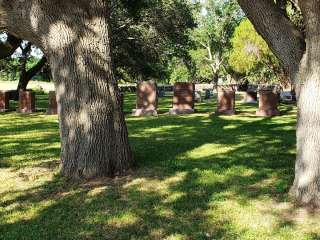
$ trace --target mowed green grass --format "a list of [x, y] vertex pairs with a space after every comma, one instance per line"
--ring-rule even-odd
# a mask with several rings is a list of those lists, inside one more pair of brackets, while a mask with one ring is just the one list
[[45, 112], [47, 95], [38, 95], [38, 114], [22, 115], [13, 112], [0, 114], [0, 239], [42, 239], [131, 239], [202, 240], [225, 239], [320, 239], [319, 216], [304, 209], [295, 208], [288, 198], [287, 193], [294, 177], [296, 108], [291, 105], [281, 105], [282, 116], [273, 118], [259, 118], [254, 115], [257, 106], [237, 103], [238, 115], [230, 117], [219, 117], [213, 115], [216, 106], [214, 100], [196, 105], [197, 113], [186, 116], [170, 116], [166, 113], [170, 107], [171, 97], [160, 99], [160, 117], [136, 118], [129, 116], [134, 104], [135, 96], [127, 95], [125, 101], [125, 109], [131, 144], [138, 167], [131, 172], [128, 176], [114, 179], [100, 179], [88, 182], [72, 182], [59, 176], [59, 158], [60, 148], [57, 116], [46, 116]]

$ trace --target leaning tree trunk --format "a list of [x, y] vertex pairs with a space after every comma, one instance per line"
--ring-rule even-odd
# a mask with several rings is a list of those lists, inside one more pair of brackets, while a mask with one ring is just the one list
[[47, 61], [46, 57], [44, 55], [35, 65], [28, 70], [26, 70], [26, 67], [27, 59], [23, 59], [23, 62], [21, 63], [21, 67], [19, 80], [17, 88], [17, 92], [16, 96], [18, 96], [20, 90], [26, 90], [28, 85], [30, 81], [35, 75], [41, 71], [41, 70], [45, 65]]
[[0, 24], [5, 23], [9, 31], [42, 47], [51, 65], [56, 86], [57, 97], [59, 108], [59, 114], [61, 137], [61, 147], [62, 175], [79, 178], [90, 178], [102, 176], [111, 176], [123, 174], [133, 165], [132, 153], [129, 145], [127, 129], [125, 123], [124, 115], [121, 109], [119, 91], [113, 73], [112, 60], [111, 56], [107, 1], [101, 0], [56, 1], [48, 0], [31, 0], [25, 1], [12, 0], [0, 2]]
[[319, 40], [320, 32], [320, 11], [319, 0], [312, 0], [298, 1], [304, 19], [305, 33], [303, 34], [295, 27], [283, 13], [283, 8], [276, 5], [274, 1], [256, 0], [237, 0], [250, 19], [258, 31], [267, 42], [274, 53], [281, 61], [286, 70], [289, 72], [291, 78], [296, 84], [296, 90], [298, 102], [297, 145], [297, 153], [295, 171], [295, 179], [290, 192], [298, 204], [316, 207], [320, 207], [320, 44]]
[[297, 135], [297, 155], [295, 171], [295, 180], [290, 192], [293, 197], [301, 204], [316, 207], [320, 207], [320, 45], [319, 41], [320, 31], [320, 10], [318, 0], [300, 2], [300, 4], [304, 16], [306, 29], [306, 52], [303, 57], [301, 62], [298, 76], [300, 79], [298, 87], [298, 112]]

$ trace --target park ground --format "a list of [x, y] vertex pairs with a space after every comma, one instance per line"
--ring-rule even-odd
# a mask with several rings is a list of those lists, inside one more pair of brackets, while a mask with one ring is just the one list
[[261, 118], [254, 116], [257, 105], [245, 105], [237, 101], [237, 115], [229, 117], [214, 116], [215, 100], [196, 104], [197, 113], [186, 116], [170, 116], [166, 114], [170, 107], [171, 97], [160, 98], [160, 117], [142, 118], [131, 117], [130, 112], [134, 107], [135, 96], [127, 94], [125, 98], [125, 109], [132, 148], [138, 165], [128, 176], [114, 179], [100, 179], [88, 182], [78, 182], [70, 181], [59, 176], [59, 156], [60, 148], [57, 116], [46, 116], [47, 94], [39, 92], [37, 96], [38, 114], [22, 115], [13, 112], [0, 114], [0, 239], [10, 240], [27, 239], [75, 239], [156, 240], [160, 239], [171, 240], [254, 239], [288, 239], [293, 240], [320, 239], [319, 214], [306, 209], [294, 207], [287, 194], [294, 177], [296, 109], [293, 105], [281, 105], [282, 116], [273, 118]]

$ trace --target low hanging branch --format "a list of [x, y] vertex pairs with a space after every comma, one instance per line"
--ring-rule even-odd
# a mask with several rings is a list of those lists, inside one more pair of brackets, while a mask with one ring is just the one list
[[47, 62], [47, 60], [45, 56], [43, 56], [38, 62], [37, 64], [28, 70], [26, 72], [26, 64], [23, 65], [25, 66], [21, 66], [25, 69], [22, 69], [20, 77], [18, 86], [17, 91], [22, 90], [26, 90], [28, 84], [33, 77], [44, 67]]
[[6, 41], [4, 42], [0, 42], [0, 59], [2, 59], [11, 56], [16, 50], [19, 47], [22, 42], [22, 40], [10, 34], [8, 34], [8, 37]]
[[13, 95], [15, 99], [18, 99], [19, 91], [20, 90], [26, 90], [28, 84], [33, 77], [44, 67], [47, 62], [47, 60], [45, 56], [44, 56], [32, 67], [28, 70], [26, 69], [28, 58], [29, 55], [32, 48], [32, 43], [28, 42], [26, 46], [23, 47], [22, 42], [22, 40], [17, 38], [10, 34], [8, 34], [8, 39], [4, 42], [0, 43], [0, 59], [6, 58], [9, 57], [20, 47], [22, 51], [21, 53], [20, 66], [20, 75], [19, 82], [18, 84], [16, 93]]

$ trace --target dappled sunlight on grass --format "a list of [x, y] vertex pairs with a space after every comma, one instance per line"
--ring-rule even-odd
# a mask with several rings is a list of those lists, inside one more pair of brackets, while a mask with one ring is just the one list
[[[288, 190], [293, 180], [295, 153], [295, 118], [296, 110], [294, 106], [281, 105], [281, 110], [285, 115], [274, 118], [255, 118], [256, 105], [244, 105], [237, 103], [238, 116], [214, 116], [216, 106], [213, 100], [195, 105], [198, 113], [184, 116], [167, 116], [171, 101], [169, 97], [160, 99], [160, 117], [138, 118], [130, 116], [131, 110], [135, 107], [134, 95], [130, 94], [126, 97], [125, 104], [130, 140], [138, 166], [127, 176], [114, 179], [99, 179], [87, 182], [72, 182], [59, 176], [59, 154], [60, 148], [57, 116], [47, 116], [42, 113], [23, 115], [12, 113], [0, 114], [0, 239], [140, 239], [166, 239], [170, 240], [211, 239], [320, 239], [319, 215], [294, 207], [287, 197]], [[41, 108], [45, 109], [45, 95], [41, 95]]]
[[0, 145], [4, 151], [0, 151], [0, 166], [20, 167], [33, 166], [39, 164], [43, 164], [45, 160], [56, 161], [59, 159], [60, 145], [57, 117], [55, 116], [47, 116], [43, 114], [35, 113], [37, 114], [22, 115], [14, 113], [7, 113], [5, 114], [1, 114], [0, 123]]

